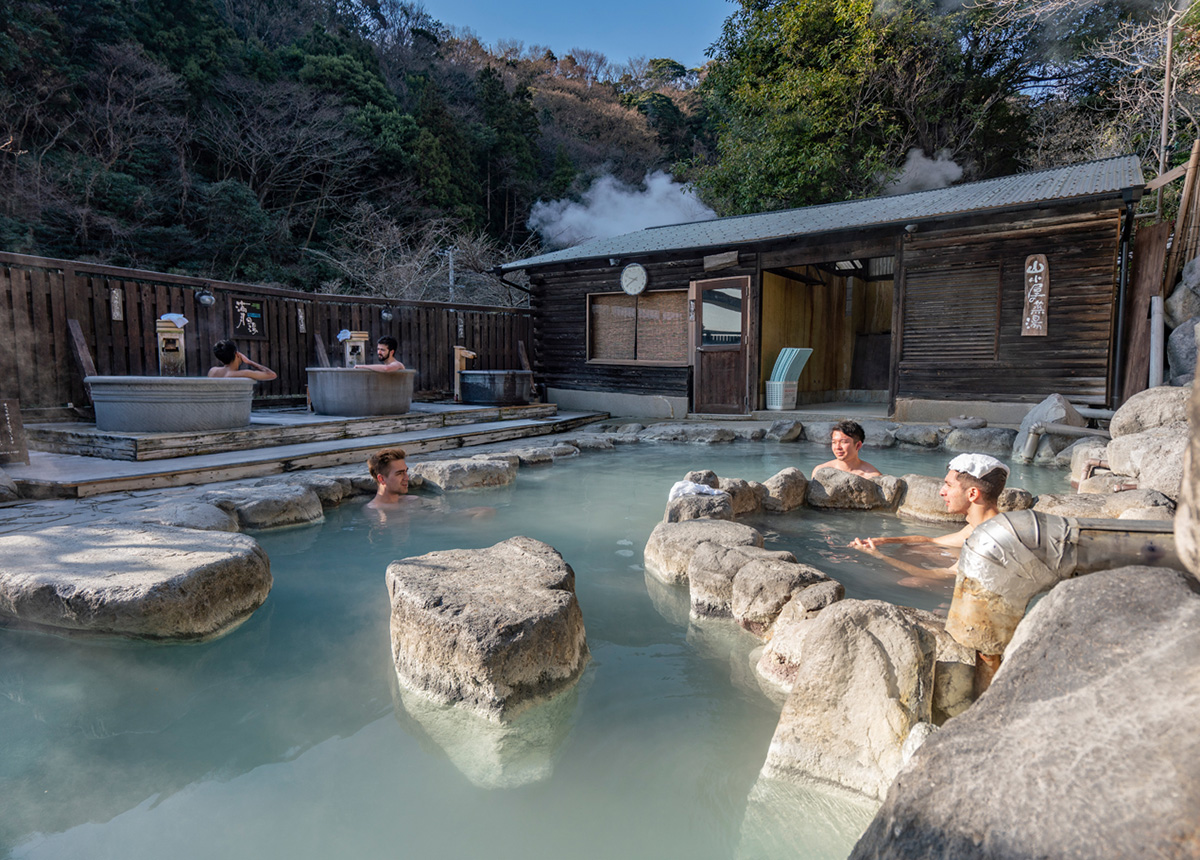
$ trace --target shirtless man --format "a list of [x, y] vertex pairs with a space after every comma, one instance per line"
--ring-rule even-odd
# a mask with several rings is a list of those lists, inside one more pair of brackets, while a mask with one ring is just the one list
[[[211, 378], [247, 378], [260, 381], [269, 381], [277, 378], [277, 374], [265, 366], [252, 361], [239, 351], [234, 341], [230, 340], [223, 340], [214, 345], [213, 352], [216, 359], [220, 362], [221, 366], [211, 368], [207, 375]], [[244, 364], [247, 369], [241, 369]]]
[[978, 525], [999, 514], [998, 499], [1006, 484], [1010, 469], [996, 458], [982, 454], [962, 454], [951, 460], [939, 494], [946, 505], [948, 513], [966, 515], [966, 525], [957, 532], [937, 537], [918, 535], [856, 539], [851, 543], [851, 547], [872, 552], [881, 544], [892, 543], [916, 544], [929, 543], [958, 550]]
[[359, 364], [356, 369], [365, 369], [383, 373], [404, 370], [405, 366], [394, 356], [399, 344], [396, 338], [389, 336], [382, 336], [377, 343], [377, 352], [378, 364]]
[[404, 450], [399, 448], [388, 448], [376, 452], [369, 456], [367, 463], [369, 472], [377, 485], [377, 494], [365, 507], [376, 510], [396, 507], [403, 501], [408, 491], [409, 479]]
[[835, 459], [821, 464], [813, 469], [813, 473], [822, 468], [831, 468], [868, 478], [880, 475], [879, 470], [859, 457], [859, 452], [865, 441], [865, 431], [856, 421], [843, 421], [834, 425], [831, 436], [831, 448]]

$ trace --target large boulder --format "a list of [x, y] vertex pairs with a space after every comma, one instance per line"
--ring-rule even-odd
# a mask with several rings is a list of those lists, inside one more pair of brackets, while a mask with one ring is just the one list
[[1161, 427], [1186, 423], [1190, 389], [1167, 386], [1157, 386], [1134, 394], [1116, 411], [1110, 423], [1110, 431], [1113, 438], [1136, 434]]
[[781, 442], [792, 442], [799, 441], [803, 436], [804, 426], [801, 422], [793, 420], [781, 420], [773, 423], [767, 431], [766, 438]]
[[1190, 318], [1200, 315], [1200, 257], [1187, 263], [1183, 268], [1181, 281], [1170, 294], [1164, 303], [1165, 321], [1168, 328], [1174, 328]]
[[644, 561], [647, 572], [664, 583], [673, 584], [687, 582], [687, 573], [692, 557], [701, 543], [707, 541], [724, 546], [763, 546], [762, 534], [747, 525], [717, 519], [695, 519], [681, 522], [658, 524], [651, 533], [644, 551]]
[[463, 458], [416, 463], [409, 466], [410, 475], [420, 479], [422, 487], [442, 493], [455, 490], [510, 485], [515, 479], [517, 471], [517, 462], [504, 459]]
[[880, 485], [870, 479], [831, 467], [816, 469], [813, 474], [808, 486], [807, 503], [810, 507], [826, 509], [870, 510], [888, 506]]
[[768, 637], [776, 620], [784, 606], [801, 594], [819, 586], [823, 589], [809, 601], [799, 601], [811, 605], [833, 602], [844, 595], [844, 588], [819, 570], [806, 564], [798, 563], [794, 559], [760, 558], [742, 567], [736, 574], [732, 582], [731, 597], [731, 613], [741, 627], [761, 639]]
[[1174, 528], [1177, 551], [1187, 568], [1195, 575], [1200, 576], [1200, 388], [1194, 384], [1188, 410], [1190, 428], [1184, 457], [1182, 482]]
[[[325, 508], [334, 507], [342, 503], [346, 499], [360, 492], [349, 477], [324, 475], [307, 472], [295, 472], [282, 475], [270, 476], [257, 481], [255, 486], [273, 486], [281, 484], [306, 488], [315, 493]], [[369, 491], [373, 493], [377, 490], [373, 488]]]
[[877, 858], [984, 860], [1042, 857], [1196, 857], [1200, 834], [1200, 732], [1196, 732], [1196, 714], [1200, 712], [1200, 597], [1195, 580], [1172, 570], [1133, 567], [1087, 575], [1058, 584], [1023, 620], [987, 693], [963, 714], [946, 724], [919, 750], [897, 778], [882, 807], [851, 855], [854, 860]]
[[[910, 474], [903, 477], [904, 490], [900, 498], [897, 514], [903, 518], [932, 523], [960, 524], [965, 522], [965, 516], [960, 514], [949, 514], [940, 492], [944, 478]], [[1007, 486], [1001, 493], [997, 504], [1002, 512], [1026, 509], [1034, 506], [1035, 499], [1027, 490]]]
[[1022, 421], [1011, 451], [1012, 460], [1021, 463], [1037, 462], [1042, 463], [1053, 462], [1058, 452], [1069, 445], [1076, 439], [1072, 436], [1048, 433], [1042, 435], [1034, 456], [1030, 458], [1025, 456], [1025, 449], [1032, 427], [1036, 424], [1056, 423], [1077, 427], [1085, 427], [1087, 422], [1062, 395], [1052, 394], [1031, 409]]
[[774, 512], [786, 512], [804, 506], [806, 502], [809, 482], [802, 471], [794, 467], [786, 467], [765, 481], [763, 485], [768, 492], [763, 504], [766, 510]]
[[1180, 493], [1183, 473], [1183, 459], [1189, 438], [1188, 427], [1184, 422], [1162, 426], [1129, 435], [1124, 435], [1113, 438], [1106, 449], [1109, 466], [1114, 473], [1134, 477], [1139, 488], [1157, 490], [1172, 499], [1177, 499]]
[[902, 765], [902, 748], [915, 726], [932, 720], [933, 669], [937, 646], [932, 635], [897, 606], [879, 601], [841, 600], [820, 611], [804, 636], [803, 653], [762, 770], [763, 777], [793, 781], [824, 780], [881, 799]]
[[1017, 430], [995, 427], [986, 427], [978, 429], [961, 428], [952, 430], [944, 439], [943, 446], [946, 450], [955, 453], [982, 453], [1000, 457], [1010, 456], [1017, 434]]
[[319, 522], [324, 518], [322, 502], [316, 493], [307, 487], [290, 484], [278, 484], [270, 486], [237, 486], [206, 491], [199, 496], [201, 501], [208, 502], [235, 514], [241, 529], [261, 530]]
[[446, 550], [393, 562], [388, 566], [386, 580], [391, 602], [391, 631], [392, 653], [400, 682], [440, 703], [458, 706], [496, 722], [507, 721], [535, 703], [544, 700], [576, 683], [589, 657], [582, 616], [576, 596], [573, 570], [551, 546], [527, 537], [515, 537], [488, 548], [473, 550]]
[[138, 523], [215, 531], [236, 532], [240, 530], [238, 517], [234, 512], [211, 503], [184, 499], [170, 499], [153, 502], [142, 509], [121, 514], [119, 519], [127, 523]]
[[729, 520], [733, 519], [734, 513], [731, 497], [727, 492], [712, 494], [699, 493], [682, 495], [668, 501], [664, 516], [664, 522], [673, 523], [705, 518]]
[[1190, 387], [1194, 381], [1197, 359], [1197, 345], [1196, 330], [1200, 323], [1200, 317], [1193, 317], [1180, 324], [1172, 331], [1167, 340], [1168, 380], [1171, 386]]
[[905, 424], [897, 427], [894, 431], [895, 440], [902, 445], [918, 448], [937, 448], [941, 442], [942, 434], [941, 428], [936, 425]]
[[762, 483], [733, 478], [719, 478], [718, 488], [730, 496], [733, 514], [736, 517], [759, 512], [763, 509], [769, 490]]
[[689, 585], [691, 616], [700, 618], [709, 617], [732, 618], [733, 582], [738, 572], [755, 560], [768, 559], [794, 563], [795, 555], [786, 551], [773, 551], [751, 545], [727, 546], [706, 541], [698, 546], [690, 559], [686, 574]]
[[81, 632], [160, 640], [191, 640], [209, 638], [234, 628], [264, 602], [272, 585], [269, 561], [261, 547], [250, 537], [224, 532], [148, 525], [96, 524], [36, 528], [0, 537], [0, 618], [11, 624], [61, 632]]
[[637, 435], [644, 441], [669, 442], [679, 442], [709, 444], [735, 441], [739, 437], [732, 431], [719, 425], [700, 423], [691, 424], [669, 423], [649, 425]]

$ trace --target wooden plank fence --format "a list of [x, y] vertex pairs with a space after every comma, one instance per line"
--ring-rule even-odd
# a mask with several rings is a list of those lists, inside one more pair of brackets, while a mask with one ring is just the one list
[[[278, 400], [306, 397], [306, 367], [317, 365], [317, 335], [328, 346], [334, 367], [342, 363], [337, 333], [344, 329], [370, 332], [370, 355], [379, 336], [392, 335], [400, 341], [398, 356], [406, 366], [418, 370], [417, 391], [447, 394], [453, 390], [453, 347], [460, 344], [478, 354], [472, 366], [478, 369], [520, 369], [519, 343], [532, 348], [532, 323], [529, 309], [405, 301], [311, 293], [0, 252], [0, 399], [19, 399], [23, 411], [50, 410], [88, 402], [72, 351], [67, 319], [77, 319], [99, 375], [158, 375], [156, 321], [167, 313], [180, 313], [190, 321], [184, 329], [187, 375], [202, 376], [213, 365], [212, 344], [232, 335], [233, 302], [240, 299], [262, 302], [264, 339], [236, 338], [245, 355], [276, 370], [278, 379], [259, 384], [256, 397]], [[217, 300], [209, 307], [196, 300], [201, 292], [210, 292]]]

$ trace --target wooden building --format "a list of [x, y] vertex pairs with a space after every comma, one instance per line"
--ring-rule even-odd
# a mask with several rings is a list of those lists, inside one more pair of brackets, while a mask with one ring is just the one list
[[505, 264], [499, 273], [526, 270], [531, 281], [536, 373], [555, 401], [628, 415], [679, 416], [685, 412], [742, 414], [765, 407], [765, 382], [782, 347], [811, 347], [814, 352], [798, 382], [800, 402], [877, 399], [897, 405], [943, 401], [1035, 402], [1058, 392], [1080, 405], [1115, 406], [1121, 399], [1118, 367], [1133, 208], [1145, 187], [1139, 160], [1128, 156], [915, 193], [647, 229]]

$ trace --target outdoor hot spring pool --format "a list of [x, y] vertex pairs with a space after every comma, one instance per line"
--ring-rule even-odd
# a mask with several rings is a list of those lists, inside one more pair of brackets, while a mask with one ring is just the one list
[[[667, 490], [691, 468], [710, 468], [723, 476], [762, 480], [789, 464], [809, 472], [830, 455], [822, 445], [738, 444], [716, 446], [636, 445], [521, 471], [513, 487], [448, 495], [435, 509], [380, 525], [355, 502], [330, 511], [322, 525], [256, 535], [271, 557], [275, 585], [266, 604], [241, 627], [221, 640], [191, 646], [88, 642], [0, 629], [0, 855], [17, 858], [624, 858], [844, 858], [873, 813], [873, 805], [784, 790], [752, 793], [779, 711], [753, 687], [747, 656], [757, 642], [724, 621], [688, 627], [686, 592], [648, 584], [641, 563], [644, 544], [663, 512]], [[558, 702], [532, 737], [496, 737], [468, 721], [400, 700], [390, 654], [384, 569], [391, 560], [439, 549], [485, 547], [519, 533], [554, 545], [574, 568], [592, 659], [576, 691]], [[855, 535], [943, 531], [870, 514], [800, 511], [753, 521], [773, 543], [844, 582], [849, 597], [876, 598], [932, 609], [948, 602], [951, 582], [920, 590], [899, 585], [901, 574], [872, 558], [839, 548]], [[870, 449], [867, 458], [885, 472], [943, 475], [946, 455]], [[1017, 467], [1009, 484], [1045, 493], [1066, 489], [1066, 472]], [[477, 519], [453, 511], [483, 506], [495, 511]]]

